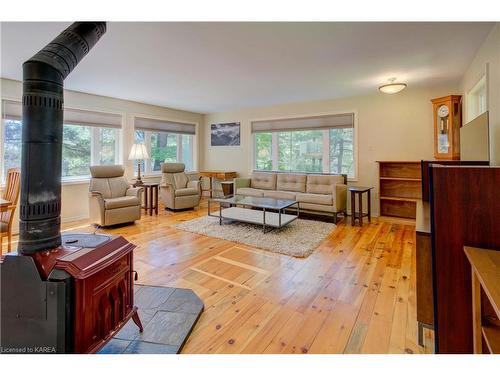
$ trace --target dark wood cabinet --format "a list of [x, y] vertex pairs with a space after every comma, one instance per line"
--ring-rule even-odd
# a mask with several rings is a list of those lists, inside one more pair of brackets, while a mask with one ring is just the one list
[[463, 249], [467, 246], [500, 250], [500, 201], [498, 191], [500, 184], [500, 167], [460, 166], [431, 165], [430, 170], [430, 204], [432, 248], [433, 289], [435, 340], [436, 353], [473, 353], [472, 285], [471, 268]]
[[423, 345], [423, 328], [433, 328], [434, 318], [433, 304], [432, 263], [432, 243], [430, 227], [430, 210], [429, 203], [422, 200], [417, 200], [416, 227], [416, 274], [417, 278], [416, 283], [417, 307], [418, 335], [419, 344]]

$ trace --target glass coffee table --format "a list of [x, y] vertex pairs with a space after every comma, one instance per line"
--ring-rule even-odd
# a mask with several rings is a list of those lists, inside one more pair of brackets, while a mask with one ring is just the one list
[[[219, 217], [219, 224], [222, 225], [224, 219], [258, 225], [262, 225], [264, 233], [275, 228], [281, 228], [287, 225], [299, 217], [300, 209], [299, 202], [292, 200], [278, 199], [262, 197], [254, 197], [235, 195], [235, 196], [220, 198], [213, 198], [208, 200], [208, 216]], [[211, 202], [219, 203], [219, 210], [218, 215], [211, 214]], [[294, 214], [284, 213], [288, 209], [294, 209]]]

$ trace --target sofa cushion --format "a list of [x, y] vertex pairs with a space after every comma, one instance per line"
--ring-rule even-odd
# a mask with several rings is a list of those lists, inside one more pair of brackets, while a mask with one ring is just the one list
[[105, 208], [108, 209], [113, 209], [127, 207], [140, 205], [140, 203], [139, 199], [135, 196], [125, 196], [121, 197], [105, 199], [104, 200]]
[[285, 191], [302, 192], [306, 192], [306, 174], [295, 174], [281, 173], [277, 175], [277, 183], [276, 190]]
[[332, 194], [335, 190], [335, 185], [343, 183], [344, 179], [342, 175], [307, 175], [306, 191], [307, 193], [322, 194]]
[[194, 188], [182, 188], [180, 189], [176, 189], [175, 192], [175, 196], [183, 196], [198, 195], [199, 191], [198, 189]]
[[279, 191], [264, 191], [264, 197], [272, 198], [276, 199], [295, 200], [296, 200], [296, 192], [282, 191], [277, 190]]
[[300, 210], [306, 212], [310, 211], [311, 212], [321, 212], [332, 213], [336, 212], [336, 209], [334, 205], [328, 205], [309, 203], [299, 203], [300, 205]]
[[251, 178], [251, 183], [250, 187], [256, 189], [272, 190], [276, 190], [276, 174], [274, 173], [257, 172], [253, 172]]
[[264, 196], [264, 192], [262, 190], [251, 188], [238, 188], [236, 191], [236, 195], [250, 196], [255, 197], [262, 197]]
[[325, 205], [332, 205], [333, 203], [333, 195], [331, 194], [321, 194], [301, 193], [297, 193], [296, 198], [296, 200], [299, 202], [316, 204]]

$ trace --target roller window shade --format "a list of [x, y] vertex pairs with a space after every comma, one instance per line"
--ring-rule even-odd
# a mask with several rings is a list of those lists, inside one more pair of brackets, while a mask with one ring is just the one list
[[[68, 124], [101, 127], [114, 128], [121, 128], [122, 117], [120, 115], [107, 113], [82, 110], [70, 109], [64, 108], [64, 123]], [[2, 102], [3, 106], [3, 117], [14, 120], [22, 120], [22, 104], [19, 102], [5, 100]]]
[[64, 124], [80, 125], [89, 126], [101, 127], [114, 128], [121, 128], [122, 119], [121, 115], [99, 112], [88, 111], [84, 110], [68, 109], [64, 108]]
[[135, 130], [154, 131], [159, 131], [171, 133], [182, 134], [188, 134], [193, 135], [195, 134], [196, 126], [193, 124], [179, 122], [159, 120], [146, 118], [136, 117], [135, 120]]
[[20, 102], [18, 102], [7, 100], [3, 100], [2, 103], [2, 117], [5, 119], [17, 120], [21, 120], [22, 118], [22, 106]]
[[263, 132], [276, 132], [287, 131], [310, 130], [336, 128], [352, 128], [354, 125], [354, 113], [345, 113], [347, 114], [330, 115], [309, 117], [289, 119], [285, 119], [261, 121], [256, 121], [252, 122], [252, 133]]

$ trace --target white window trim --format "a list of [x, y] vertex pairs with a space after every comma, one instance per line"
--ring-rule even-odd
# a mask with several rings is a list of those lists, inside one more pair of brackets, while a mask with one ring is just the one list
[[[466, 123], [471, 121], [485, 112], [488, 111], [488, 79], [487, 70], [474, 84], [471, 89], [466, 92], [466, 97], [467, 119]], [[478, 102], [478, 92], [484, 90], [484, 109], [481, 111], [479, 108], [480, 104]]]
[[[306, 117], [314, 117], [334, 115], [339, 115], [348, 113], [352, 113], [354, 116], [353, 131], [353, 147], [354, 169], [354, 175], [351, 177], [347, 177], [347, 182], [357, 182], [359, 179], [359, 162], [358, 131], [358, 110], [343, 110], [345, 111], [326, 112], [299, 114], [292, 116], [282, 116], [267, 118], [258, 118], [249, 120], [249, 124], [259, 121], [269, 121], [293, 119], [298, 119]], [[256, 151], [255, 132], [252, 135], [252, 141], [254, 146], [251, 161], [251, 165], [250, 170], [256, 170]], [[277, 143], [273, 138], [273, 148], [272, 152], [273, 164], [272, 171], [278, 171], [277, 150], [273, 150], [275, 146], [277, 149]], [[323, 159], [323, 171], [329, 169], [329, 165], [325, 170], [325, 162]], [[273, 137], [277, 137], [277, 132], [273, 132]], [[325, 174], [330, 174], [328, 173], [322, 172]]]
[[[131, 113], [132, 122], [132, 126], [134, 134], [132, 138], [132, 143], [130, 146], [135, 142], [135, 131], [140, 129], [136, 129], [135, 124], [137, 118], [148, 118], [148, 119], [161, 121], [183, 123], [195, 126], [195, 134], [193, 135], [191, 147], [192, 167], [193, 171], [197, 171], [199, 167], [199, 152], [198, 148], [199, 140], [199, 122], [187, 120], [179, 118], [173, 117], [156, 116], [146, 113]], [[156, 176], [161, 175], [161, 171], [157, 171], [155, 172], [151, 171], [151, 173], [147, 174], [145, 172], [144, 176]], [[151, 149], [150, 145], [145, 144], [149, 153]], [[177, 134], [175, 133], [169, 133], [172, 134]]]
[[[68, 106], [66, 104], [64, 108], [85, 111], [119, 115], [121, 118], [122, 128], [111, 128], [116, 130], [115, 139], [115, 160], [116, 164], [123, 164], [123, 156], [121, 152], [122, 148], [123, 134], [122, 130], [124, 125], [125, 117], [124, 113], [106, 109], [98, 108], [99, 109], [74, 106]], [[4, 114], [1, 112], [0, 121], [0, 143], [1, 141], [0, 150], [0, 177], [1, 179], [0, 188], [5, 187], [5, 176], [3, 176], [4, 166], [4, 154], [3, 156], [4, 148]], [[84, 184], [90, 181], [90, 175], [84, 176], [61, 177], [61, 182], [63, 185]], [[99, 159], [98, 154], [96, 158], [94, 140], [93, 136], [96, 129], [100, 129], [102, 127], [93, 127], [91, 134], [91, 165]], [[1, 98], [1, 99], [19, 103], [22, 103], [20, 99], [7, 96]]]
[[[155, 133], [165, 133], [170, 136], [175, 135], [177, 144], [176, 155], [176, 159], [180, 162], [184, 162], [183, 157], [183, 152], [182, 135], [192, 136], [191, 149], [191, 156], [193, 167], [193, 171], [196, 171], [195, 164], [195, 151], [194, 147], [196, 134], [194, 135], [173, 133], [169, 132], [155, 131]], [[151, 156], [151, 136], [153, 132], [149, 130], [135, 129], [134, 127], [134, 142], [135, 140], [135, 131], [144, 131], [144, 144], [150, 156]], [[153, 171], [151, 165], [150, 161], [145, 161], [144, 176], [146, 177], [150, 176], [152, 177], [156, 176], [161, 175], [161, 171]], [[191, 171], [185, 171], [188, 172], [193, 172]], [[134, 167], [135, 170], [135, 164]]]

